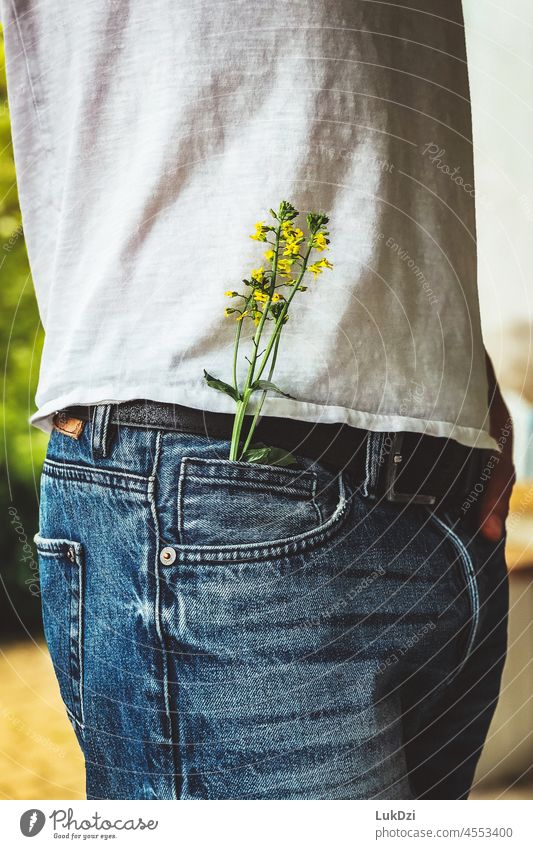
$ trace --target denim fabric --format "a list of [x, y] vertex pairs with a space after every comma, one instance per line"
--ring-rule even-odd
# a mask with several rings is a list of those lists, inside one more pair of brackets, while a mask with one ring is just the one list
[[506, 645], [507, 582], [502, 547], [473, 537], [465, 522], [434, 514], [423, 505], [400, 505], [369, 499], [351, 476], [299, 456], [297, 466], [286, 468], [227, 461], [229, 442], [201, 436], [122, 427], [103, 451], [100, 431], [93, 436], [88, 423], [79, 441], [53, 431], [42, 476], [39, 551], [45, 633], [64, 702], [85, 756], [88, 799], [370, 799], [465, 798], [497, 698]]

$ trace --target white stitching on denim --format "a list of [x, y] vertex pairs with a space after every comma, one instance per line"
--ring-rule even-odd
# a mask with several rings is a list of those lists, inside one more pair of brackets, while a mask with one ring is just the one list
[[317, 514], [318, 518], [319, 526], [323, 524], [324, 520], [320, 506], [316, 500], [317, 489], [318, 477], [315, 475], [312, 486], [312, 502]]
[[209, 486], [216, 484], [221, 486], [232, 485], [251, 490], [274, 492], [278, 492], [285, 495], [305, 496], [311, 497], [316, 485], [316, 476], [311, 483], [311, 487], [300, 488], [296, 488], [289, 486], [280, 486], [276, 484], [235, 477], [236, 478], [197, 476], [186, 471], [185, 475], [188, 481], [192, 481]]
[[184, 460], [188, 458], [182, 458], [180, 465], [180, 471], [178, 479], [176, 500], [177, 524], [178, 543], [183, 545], [184, 533], [184, 483], [186, 472], [186, 468]]
[[75, 556], [74, 564], [77, 568], [78, 576], [78, 605], [77, 618], [78, 622], [77, 633], [77, 651], [79, 672], [78, 683], [79, 691], [77, 699], [74, 689], [70, 655], [71, 651], [72, 631], [72, 608], [69, 604], [69, 636], [68, 661], [65, 660], [65, 673], [68, 671], [71, 694], [73, 702], [79, 701], [80, 718], [73, 711], [65, 702], [67, 712], [81, 730], [85, 730], [85, 720], [83, 686], [84, 663], [83, 640], [83, 569], [84, 565], [83, 550], [83, 545], [76, 541], [72, 541], [65, 538], [46, 538], [37, 533], [33, 537], [39, 556], [45, 558], [65, 558], [69, 550], [74, 550]]
[[338, 500], [334, 512], [326, 522], [321, 526], [281, 540], [266, 541], [262, 543], [241, 543], [237, 548], [234, 544], [222, 545], [211, 545], [177, 544], [173, 546], [177, 555], [177, 562], [219, 562], [240, 563], [249, 559], [261, 559], [298, 553], [305, 548], [314, 546], [328, 536], [344, 516], [348, 504], [344, 479], [344, 473], [340, 472], [338, 476]]
[[454, 543], [457, 550], [458, 550], [467, 587], [469, 590], [469, 598], [472, 616], [470, 636], [465, 650], [463, 659], [448, 679], [446, 679], [447, 683], [451, 682], [461, 670], [469, 658], [477, 635], [480, 611], [479, 604], [479, 596], [476, 577], [471, 557], [463, 542], [453, 529], [434, 513], [431, 513], [431, 517], [446, 533]]
[[111, 415], [112, 409], [112, 405], [105, 405], [102, 424], [101, 437], [101, 453], [103, 458], [106, 458], [109, 454], [108, 448], [109, 430], [109, 423]]
[[[177, 488], [176, 505], [178, 541], [178, 545], [185, 546], [184, 533], [185, 529], [184, 518], [184, 484], [185, 478], [189, 481], [197, 481], [210, 484], [216, 483], [223, 485], [230, 483], [238, 483], [251, 489], [258, 488], [261, 484], [248, 480], [240, 480], [236, 477], [220, 478], [205, 476], [197, 476], [189, 471], [190, 461], [204, 460], [208, 463], [214, 462], [231, 463], [233, 467], [238, 461], [218, 460], [207, 458], [193, 458], [186, 456], [181, 459]], [[315, 471], [305, 469], [306, 476], [311, 476], [311, 500], [318, 517], [319, 527], [325, 522], [319, 505], [315, 500], [319, 475]], [[283, 494], [309, 495], [309, 488], [302, 486], [301, 490], [290, 487], [278, 487]], [[271, 489], [277, 485], [265, 483], [265, 488]], [[277, 471], [284, 472], [285, 468], [269, 467]], [[238, 463], [243, 467], [250, 468], [250, 463]], [[258, 464], [256, 471], [260, 471], [263, 464]]]
[[79, 688], [79, 692], [78, 696], [80, 705], [80, 716], [83, 729], [85, 725], [84, 698], [84, 649], [83, 640], [84, 636], [83, 617], [83, 582], [84, 560], [82, 553], [83, 550], [80, 544], [79, 548], [75, 548], [75, 556], [78, 567], [78, 652], [79, 678], [78, 684]]
[[[308, 479], [317, 479], [317, 472], [312, 469], [295, 469], [267, 464], [252, 464], [246, 461], [236, 461], [223, 458], [197, 457], [185, 455], [181, 460], [181, 466], [188, 466], [187, 477], [191, 479], [204, 480], [211, 482], [231, 482], [235, 480], [240, 483], [243, 479], [240, 475], [240, 471], [254, 476], [245, 481], [248, 485], [278, 486], [269, 479], [277, 477], [283, 482], [281, 488], [285, 491], [291, 491], [300, 492], [305, 494], [309, 493]], [[227, 472], [226, 476], [215, 477], [214, 470], [218, 468], [223, 472]], [[255, 475], [261, 473], [265, 483], [254, 480]], [[201, 474], [202, 469], [207, 469], [208, 474]], [[291, 480], [290, 484], [283, 484], [284, 480]], [[301, 486], [297, 485], [302, 480]]]
[[43, 470], [46, 475], [46, 467], [50, 466], [50, 474], [54, 470], [68, 472], [81, 472], [85, 474], [107, 475], [112, 477], [121, 478], [126, 478], [132, 481], [139, 481], [139, 483], [146, 483], [151, 479], [142, 475], [137, 475], [132, 472], [125, 472], [120, 469], [116, 469], [111, 466], [108, 468], [101, 466], [83, 466], [78, 463], [63, 463], [57, 460], [46, 459], [43, 464]]
[[72, 470], [79, 470], [85, 472], [99, 472], [105, 474], [109, 474], [132, 479], [137, 481], [144, 482], [149, 481], [151, 476], [146, 476], [125, 472], [124, 471], [112, 468], [88, 466], [67, 462], [62, 462], [47, 458], [44, 462], [44, 466], [48, 465], [69, 471]]
[[372, 446], [372, 451], [370, 467], [370, 491], [375, 493], [377, 471], [376, 470], [376, 465], [379, 458], [379, 450], [380, 434], [374, 431], [371, 436]]
[[[155, 551], [154, 571], [155, 587], [154, 612], [154, 619], [157, 636], [160, 644], [163, 670], [163, 696], [168, 732], [169, 742], [172, 747], [172, 756], [175, 768], [175, 743], [173, 736], [168, 679], [168, 661], [167, 650], [161, 627], [161, 614], [160, 603], [161, 599], [160, 588], [160, 563], [159, 559], [160, 543], [160, 531], [155, 494], [155, 489], [161, 450], [161, 433], [159, 429], [156, 434], [156, 440], [152, 470], [149, 480], [149, 498], [155, 533], [154, 547]], [[173, 790], [176, 791], [176, 783]]]
[[362, 485], [362, 494], [365, 496], [369, 496], [368, 487], [370, 480], [370, 456], [372, 448], [372, 443], [370, 431], [367, 435], [366, 441], [365, 474], [365, 478]]
[[38, 531], [34, 536], [33, 540], [40, 553], [57, 555], [64, 553], [63, 549], [67, 549], [70, 547], [75, 547], [77, 554], [81, 547], [81, 543], [64, 538], [50, 538], [42, 537]]
[[101, 430], [102, 410], [101, 406], [97, 406], [92, 410], [92, 414], [90, 422], [90, 439], [91, 457], [93, 461], [100, 458], [101, 436]]

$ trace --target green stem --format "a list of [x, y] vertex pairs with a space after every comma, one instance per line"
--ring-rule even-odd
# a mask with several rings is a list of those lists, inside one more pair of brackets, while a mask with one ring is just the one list
[[[275, 327], [264, 354], [258, 373], [254, 380], [259, 380], [267, 364], [271, 352], [274, 347], [274, 351], [268, 379], [271, 379], [274, 371], [284, 317], [292, 300], [296, 293], [305, 273], [312, 248], [310, 244], [304, 257], [300, 273], [290, 295], [285, 304], [276, 322]], [[257, 410], [251, 423], [249, 433], [242, 450], [241, 457], [249, 446], [262, 407], [268, 390], [264, 390]], [[313, 233], [309, 242], [312, 242]]]
[[[254, 348], [241, 398], [237, 405], [232, 434], [229, 459], [236, 460], [243, 456], [249, 445], [254, 431], [268, 390], [263, 391], [260, 402], [252, 420], [248, 434], [241, 453], [239, 455], [239, 444], [246, 411], [252, 392], [251, 385], [260, 379], [274, 347], [273, 358], [269, 374], [269, 381], [272, 377], [277, 356], [281, 330], [290, 304], [298, 290], [305, 273], [312, 247], [314, 232], [311, 233], [306, 254], [302, 257], [303, 261], [299, 275], [293, 286], [293, 290], [285, 302], [276, 321], [273, 331], [262, 358], [257, 375], [255, 373], [255, 368], [258, 358], [259, 345], [264, 325], [271, 307], [272, 297], [276, 287], [276, 282], [281, 232], [281, 222], [276, 231], [275, 252], [272, 268], [271, 282], [268, 299], [263, 310], [262, 315], [252, 342]], [[234, 377], [235, 387], [238, 391], [236, 383], [236, 362], [238, 343], [237, 337], [234, 353]]]
[[250, 394], [245, 392], [242, 399], [237, 402], [237, 407], [233, 426], [229, 458], [231, 460], [238, 460], [238, 450], [241, 430], [244, 417]]
[[268, 300], [265, 304], [253, 341], [254, 349], [253, 357], [249, 369], [245, 386], [247, 387], [251, 385], [254, 379], [254, 372], [257, 359], [257, 352], [264, 325], [268, 315], [270, 308], [272, 296], [275, 290], [281, 231], [281, 224], [276, 233], [275, 255], [273, 259], [271, 281]]
[[284, 305], [276, 322], [273, 332], [266, 349], [258, 372], [254, 380], [259, 380], [265, 368], [273, 346], [274, 345], [283, 325], [284, 318], [287, 313], [290, 304], [296, 293], [305, 273], [312, 247], [310, 245], [303, 259], [302, 267], [298, 278], [293, 287], [293, 290]]
[[[238, 351], [242, 328], [242, 320], [238, 322], [238, 326], [236, 331], [234, 343], [233, 362], [233, 382], [234, 388], [237, 394], [239, 394], [238, 384], [237, 379], [237, 363]], [[252, 298], [251, 294], [245, 302], [243, 310], [246, 311], [248, 308]]]
[[[241, 398], [237, 404], [237, 408], [233, 425], [229, 459], [233, 461], [237, 459], [240, 437], [245, 414], [252, 392], [251, 388], [254, 378], [255, 365], [258, 358], [259, 343], [263, 329], [270, 307], [272, 295], [275, 289], [281, 232], [281, 221], [276, 231], [275, 252], [272, 267], [271, 283], [268, 300], [265, 304], [261, 317], [252, 341], [253, 351]], [[234, 380], [235, 378], [236, 371], [234, 371]], [[234, 360], [234, 369], [236, 368]]]
[[[251, 423], [249, 432], [245, 442], [241, 453], [241, 457], [244, 455], [249, 446], [265, 399], [267, 394], [268, 390], [263, 390], [259, 404]], [[278, 334], [278, 338], [273, 353], [271, 367], [269, 373], [268, 380], [271, 380], [274, 372], [277, 356], [280, 338], [280, 334]]]

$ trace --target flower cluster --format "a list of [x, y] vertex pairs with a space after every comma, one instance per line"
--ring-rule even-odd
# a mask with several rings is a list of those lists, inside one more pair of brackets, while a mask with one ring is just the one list
[[[251, 288], [251, 292], [244, 294], [231, 290], [226, 291], [226, 296], [241, 299], [241, 305], [225, 308], [225, 315], [234, 315], [238, 322], [250, 317], [257, 326], [262, 319], [275, 321], [279, 318], [280, 308], [271, 309], [275, 305], [287, 300], [288, 294], [284, 287], [295, 287], [300, 291], [306, 291], [307, 286], [301, 284], [304, 273], [311, 273], [315, 280], [324, 270], [333, 268], [332, 263], [323, 257], [309, 266], [308, 261], [311, 251], [322, 252], [328, 250], [329, 234], [326, 228], [328, 221], [327, 216], [315, 213], [308, 216], [309, 234], [307, 240], [302, 229], [295, 225], [294, 220], [300, 213], [290, 204], [283, 201], [278, 212], [270, 211], [275, 223], [256, 222], [255, 231], [249, 238], [270, 245], [263, 255], [268, 267], [262, 267], [252, 270], [249, 279], [243, 279], [244, 284]], [[283, 321], [289, 320], [287, 313]]]
[[[329, 247], [328, 217], [322, 213], [309, 213], [306, 218], [307, 234], [294, 223], [300, 213], [289, 202], [282, 201], [277, 212], [269, 210], [274, 223], [258, 222], [250, 239], [269, 245], [264, 252], [264, 263], [251, 271], [249, 278], [242, 280], [247, 288], [244, 293], [228, 289], [224, 295], [233, 299], [239, 299], [240, 304], [225, 308], [225, 314], [235, 316], [237, 323], [233, 361], [233, 386], [205, 372], [205, 378], [209, 386], [230, 396], [237, 404], [230, 449], [230, 459], [273, 463], [284, 465], [294, 462], [294, 458], [277, 447], [251, 446], [251, 440], [267, 392], [272, 391], [288, 397], [272, 380], [279, 348], [281, 332], [289, 317], [288, 309], [297, 291], [306, 291], [308, 287], [303, 283], [306, 274], [312, 275], [315, 281], [325, 271], [334, 267], [324, 256], [310, 263], [311, 253], [324, 253]], [[250, 318], [256, 327], [252, 341], [251, 356], [246, 358], [249, 365], [243, 388], [239, 387], [237, 379], [237, 359], [244, 320]], [[261, 392], [261, 399], [255, 410], [248, 434], [241, 448], [241, 433], [249, 403], [255, 392]], [[271, 322], [271, 331], [262, 351], [260, 345], [267, 322]], [[267, 378], [262, 377], [267, 369]]]

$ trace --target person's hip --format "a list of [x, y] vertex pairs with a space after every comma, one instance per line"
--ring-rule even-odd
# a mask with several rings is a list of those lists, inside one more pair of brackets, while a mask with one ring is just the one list
[[45, 630], [64, 701], [88, 760], [88, 796], [126, 798], [411, 798], [403, 748], [402, 704], [410, 692], [415, 701], [452, 685], [468, 662], [480, 637], [483, 604], [478, 577], [482, 559], [464, 524], [423, 504], [394, 502], [373, 492], [346, 469], [335, 470], [300, 454], [294, 466], [283, 467], [228, 461], [229, 440], [130, 425], [118, 426], [103, 455], [95, 458], [94, 443], [102, 438], [91, 421], [74, 437], [54, 430], [42, 473], [39, 548]]

